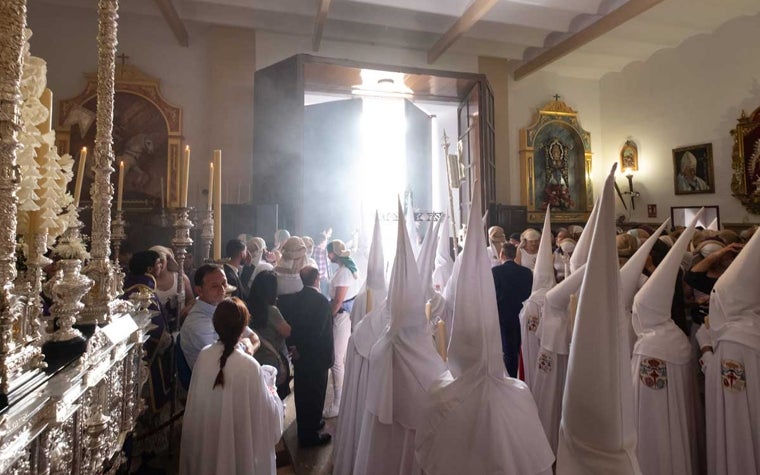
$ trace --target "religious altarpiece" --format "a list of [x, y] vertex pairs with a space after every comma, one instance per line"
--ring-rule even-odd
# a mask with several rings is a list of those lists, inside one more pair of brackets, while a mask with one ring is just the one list
[[739, 199], [749, 212], [755, 214], [760, 214], [760, 106], [748, 116], [743, 110], [736, 127], [731, 131], [734, 141], [732, 160], [733, 175], [731, 185], [731, 189], [734, 196]]
[[587, 220], [593, 205], [593, 194], [591, 178], [591, 158], [590, 133], [584, 130], [579, 123], [577, 112], [555, 96], [555, 100], [551, 101], [539, 109], [532, 125], [520, 130], [521, 198], [522, 204], [527, 206], [527, 222], [532, 223], [543, 223], [545, 211], [551, 205], [552, 222], [556, 223], [583, 222]]

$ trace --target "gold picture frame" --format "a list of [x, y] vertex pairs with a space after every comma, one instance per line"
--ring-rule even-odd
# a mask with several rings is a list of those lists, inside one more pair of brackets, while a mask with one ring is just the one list
[[737, 127], [730, 132], [734, 139], [732, 158], [732, 165], [733, 173], [731, 185], [731, 189], [734, 196], [741, 201], [745, 208], [751, 213], [760, 215], [760, 106], [747, 116], [744, 110], [737, 122]]
[[702, 194], [715, 193], [715, 184], [712, 145], [711, 143], [702, 144], [683, 147], [673, 149], [674, 183], [674, 191], [676, 195], [691, 194]]
[[620, 154], [620, 171], [625, 172], [626, 170], [635, 171], [639, 171], [638, 162], [638, 149], [637, 145], [634, 141], [629, 139], [625, 143], [622, 148]]

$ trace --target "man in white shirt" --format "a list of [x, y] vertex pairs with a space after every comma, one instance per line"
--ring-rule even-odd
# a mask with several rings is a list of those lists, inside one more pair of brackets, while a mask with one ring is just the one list
[[[196, 272], [194, 278], [195, 290], [198, 295], [195, 303], [191, 309], [180, 330], [180, 345], [188, 365], [192, 369], [201, 350], [208, 345], [215, 343], [219, 338], [213, 327], [212, 317], [217, 305], [224, 299], [227, 286], [227, 280], [223, 268], [214, 264], [204, 264]], [[250, 328], [245, 328], [243, 334], [242, 343], [245, 347], [245, 351], [252, 355], [258, 347], [260, 343], [257, 336]]]

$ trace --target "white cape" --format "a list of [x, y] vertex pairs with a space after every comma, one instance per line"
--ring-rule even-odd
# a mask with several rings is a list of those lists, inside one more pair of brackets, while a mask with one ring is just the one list
[[533, 389], [535, 382], [535, 367], [540, 347], [540, 341], [537, 335], [537, 331], [542, 316], [546, 293], [548, 289], [544, 288], [533, 292], [530, 296], [524, 303], [519, 315], [521, 331], [521, 345], [523, 364], [524, 380], [530, 389]]
[[696, 378], [697, 368], [694, 360], [684, 364], [677, 364], [635, 353], [632, 359], [632, 373], [634, 392], [634, 416], [638, 433], [637, 456], [642, 473], [649, 475], [681, 474], [686, 475], [701, 473], [699, 438], [704, 430], [704, 426], [699, 406], [699, 398]]
[[218, 343], [202, 349], [194, 366], [183, 423], [180, 458], [180, 475], [272, 474], [276, 474], [275, 447], [281, 436], [283, 428], [283, 406], [277, 395], [268, 388], [265, 376], [256, 360], [236, 349], [228, 358], [224, 370], [225, 386], [212, 388], [218, 372], [223, 346]]

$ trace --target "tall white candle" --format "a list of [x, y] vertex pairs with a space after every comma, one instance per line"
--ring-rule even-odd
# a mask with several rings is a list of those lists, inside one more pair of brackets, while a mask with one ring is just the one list
[[213, 199], [214, 181], [214, 165], [213, 161], [209, 163], [209, 173], [208, 196], [208, 203], [207, 208], [210, 212], [213, 208], [213, 205], [214, 199]]
[[122, 209], [123, 196], [124, 178], [124, 162], [120, 160], [119, 167], [118, 185], [117, 198], [117, 211], [121, 211]]
[[80, 152], [76, 179], [75, 186], [74, 198], [74, 202], [75, 208], [79, 206], [84, 175], [87, 155], [87, 148], [83, 146]]
[[181, 192], [181, 196], [180, 207], [185, 208], [187, 207], [189, 180], [190, 147], [186, 145], [184, 156], [182, 162], [180, 182]]
[[222, 184], [221, 175], [222, 171], [221, 164], [221, 150], [214, 150], [214, 185], [213, 189], [214, 195], [214, 236], [213, 240], [214, 244], [214, 250], [213, 257], [215, 261], [220, 261], [222, 256], [221, 252], [222, 226], [222, 221], [221, 217], [222, 211]]

